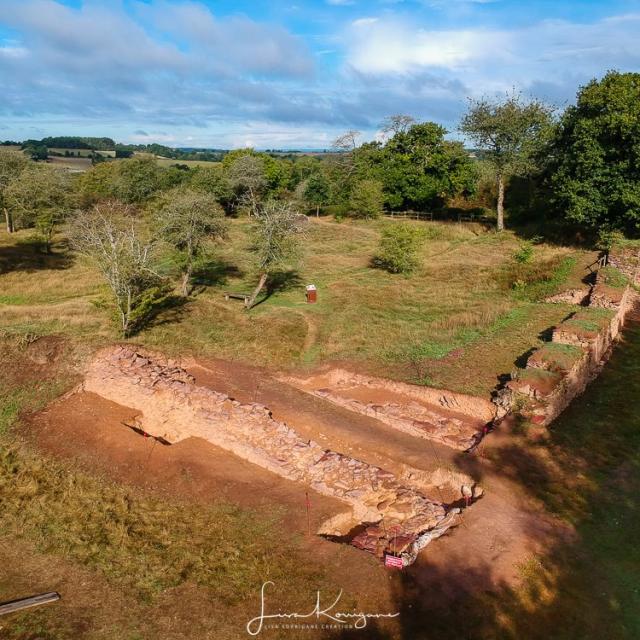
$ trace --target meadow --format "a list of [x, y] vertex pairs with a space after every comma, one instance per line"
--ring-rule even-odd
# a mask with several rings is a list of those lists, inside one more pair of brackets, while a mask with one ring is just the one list
[[[340, 223], [323, 219], [312, 220], [304, 244], [304, 257], [297, 267], [277, 274], [255, 308], [246, 313], [240, 301], [225, 298], [225, 292], [249, 293], [258, 279], [251, 262], [247, 219], [232, 220], [228, 241], [211, 246], [196, 275], [194, 296], [166, 305], [133, 340], [171, 352], [225, 358], [284, 369], [308, 368], [327, 362], [348, 362], [357, 369], [409, 381], [488, 396], [501, 374], [510, 372], [519, 356], [541, 341], [540, 335], [566, 316], [568, 307], [541, 301], [564, 287], [579, 286], [595, 253], [539, 243], [535, 248], [533, 286], [513, 286], [514, 256], [521, 244], [513, 233], [496, 234], [477, 224], [410, 222], [427, 230], [419, 269], [408, 277], [371, 267], [383, 226], [398, 223], [390, 221]], [[86, 259], [70, 254], [61, 235], [51, 255], [43, 255], [25, 230], [12, 236], [0, 235], [0, 269], [5, 270], [0, 298], [0, 329], [38, 334], [60, 333], [97, 343], [117, 340], [107, 289]], [[176, 270], [172, 253], [166, 249], [159, 269], [167, 276]], [[313, 282], [318, 288], [318, 304], [306, 304], [304, 286]]]

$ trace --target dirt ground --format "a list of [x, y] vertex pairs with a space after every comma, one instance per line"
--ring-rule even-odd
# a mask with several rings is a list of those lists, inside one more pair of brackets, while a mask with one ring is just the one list
[[[371, 418], [355, 414], [282, 383], [262, 369], [221, 361], [194, 362], [188, 369], [198, 383], [226, 393], [241, 401], [257, 401], [270, 407], [275, 418], [294, 426], [303, 436], [313, 438], [332, 449], [341, 451], [400, 474], [407, 475], [407, 465], [426, 472], [425, 478], [413, 478], [416, 484], [429, 487], [435, 499], [451, 499], [446, 487], [435, 487], [428, 479], [435, 470], [463, 470], [483, 485], [486, 495], [464, 513], [463, 524], [429, 546], [406, 572], [421, 593], [428, 594], [432, 606], [443, 606], [471, 591], [517, 584], [523, 563], [547, 546], [559, 532], [554, 523], [542, 515], [537, 505], [526, 503], [525, 494], [490, 465], [484, 454], [492, 447], [499, 447], [508, 434], [492, 433], [475, 454], [467, 454], [399, 432]], [[170, 499], [183, 499], [201, 502], [222, 500], [245, 506], [283, 505], [285, 531], [306, 533], [305, 490], [297, 484], [278, 477], [200, 439], [191, 438], [174, 445], [164, 445], [129, 428], [134, 411], [84, 391], [55, 402], [28, 421], [28, 437], [40, 449], [61, 458], [75, 461], [82, 467], [107, 478], [156, 492]], [[373, 601], [383, 602], [388, 600], [391, 574], [369, 555], [344, 545], [332, 543], [313, 535], [304, 539], [312, 561], [330, 567], [334, 577], [348, 592], [366, 592]], [[341, 502], [312, 493], [311, 528], [315, 529], [325, 518], [345, 509]], [[454, 580], [442, 580], [454, 567], [457, 573]]]

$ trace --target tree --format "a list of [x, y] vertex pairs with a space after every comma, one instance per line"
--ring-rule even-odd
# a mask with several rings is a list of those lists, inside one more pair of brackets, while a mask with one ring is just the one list
[[362, 134], [356, 130], [349, 130], [336, 138], [331, 146], [340, 152], [347, 153], [353, 152], [358, 147], [358, 140]]
[[101, 201], [112, 199], [116, 199], [116, 184], [118, 176], [119, 166], [119, 162], [105, 162], [93, 166], [78, 177], [77, 189], [79, 196], [80, 206], [87, 208]]
[[7, 187], [4, 194], [6, 205], [12, 213], [13, 218], [22, 228], [35, 227], [42, 239], [46, 251], [50, 252], [52, 236], [56, 225], [66, 217], [72, 207], [70, 181], [70, 175], [65, 171], [44, 165], [29, 164], [20, 174], [18, 179], [12, 180]]
[[115, 180], [112, 189], [116, 197], [123, 202], [131, 204], [139, 204], [145, 201], [160, 188], [160, 170], [154, 157], [136, 157], [119, 161], [116, 166]]
[[320, 172], [315, 172], [303, 183], [302, 198], [307, 204], [316, 209], [316, 217], [319, 216], [319, 211], [322, 206], [328, 204], [330, 195], [330, 186], [325, 176]]
[[11, 234], [14, 230], [14, 223], [12, 214], [7, 204], [5, 196], [5, 190], [12, 182], [18, 178], [27, 166], [28, 160], [22, 152], [0, 148], [0, 206], [2, 206], [4, 212], [7, 232]]
[[377, 255], [373, 258], [373, 265], [393, 273], [402, 273], [407, 274], [413, 272], [419, 264], [419, 250], [424, 240], [425, 234], [423, 229], [407, 223], [388, 224], [383, 230], [380, 244]]
[[549, 173], [553, 201], [558, 209], [568, 220], [594, 228], [616, 229], [637, 234], [640, 230], [640, 73], [621, 73], [612, 71], [599, 81], [593, 80], [579, 90], [576, 105], [568, 108], [561, 119], [553, 145]]
[[347, 203], [356, 175], [355, 153], [358, 147], [358, 141], [361, 136], [360, 132], [355, 130], [351, 130], [339, 136], [333, 143], [332, 147], [336, 153], [332, 155], [328, 173], [331, 181], [332, 201], [344, 205]]
[[97, 204], [88, 212], [78, 212], [70, 227], [70, 242], [76, 251], [89, 257], [97, 266], [110, 288], [114, 298], [123, 337], [128, 337], [147, 321], [153, 308], [166, 293], [162, 280], [153, 267], [156, 243], [146, 238], [136, 223], [130, 206], [113, 201]]
[[542, 148], [548, 141], [553, 130], [553, 108], [536, 99], [526, 102], [517, 93], [511, 93], [499, 102], [485, 99], [470, 102], [470, 106], [460, 125], [460, 130], [483, 152], [483, 156], [493, 165], [498, 192], [497, 203], [497, 228], [499, 232], [504, 229], [504, 199], [506, 178], [511, 175], [524, 175], [536, 168], [536, 162]]
[[448, 199], [461, 193], [468, 194], [475, 189], [476, 170], [460, 142], [445, 141], [446, 129], [433, 122], [410, 124], [405, 127], [397, 125], [396, 132], [384, 146], [370, 143], [359, 148], [356, 153], [356, 161], [359, 175], [382, 181], [386, 204], [392, 209], [408, 209], [427, 210], [444, 205]]
[[384, 196], [381, 182], [374, 180], [365, 179], [356, 182], [352, 190], [349, 204], [350, 214], [352, 217], [369, 219], [375, 218], [380, 216], [383, 210]]
[[386, 117], [380, 126], [383, 134], [388, 137], [392, 137], [400, 133], [406, 133], [410, 127], [416, 124], [416, 120], [412, 116], [399, 114]]
[[192, 171], [189, 184], [189, 188], [198, 192], [211, 195], [220, 203], [225, 207], [232, 199], [233, 193], [220, 165], [213, 166], [201, 166]]
[[227, 179], [231, 188], [235, 191], [238, 201], [248, 206], [250, 215], [257, 215], [259, 206], [267, 187], [267, 179], [265, 173], [265, 168], [264, 161], [261, 157], [247, 153], [236, 158], [229, 166], [227, 173]]
[[204, 244], [207, 239], [225, 237], [227, 229], [222, 208], [213, 196], [188, 190], [177, 190], [168, 193], [160, 206], [156, 216], [157, 225], [160, 236], [178, 251], [182, 275], [181, 286], [181, 295], [185, 297], [191, 292], [190, 281], [194, 267], [203, 254]]
[[269, 201], [258, 208], [253, 229], [253, 250], [257, 263], [259, 275], [259, 282], [246, 304], [246, 309], [251, 309], [254, 305], [257, 297], [264, 287], [270, 275], [297, 258], [300, 248], [300, 239], [305, 229], [307, 221], [306, 216], [299, 214], [290, 202], [274, 201]]

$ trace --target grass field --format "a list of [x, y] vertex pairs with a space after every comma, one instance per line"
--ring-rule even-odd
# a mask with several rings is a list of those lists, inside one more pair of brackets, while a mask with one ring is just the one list
[[[198, 274], [196, 294], [184, 304], [165, 311], [134, 339], [170, 351], [230, 358], [282, 368], [310, 367], [327, 361], [349, 361], [361, 369], [423, 384], [440, 385], [467, 392], [487, 394], [496, 384], [498, 375], [510, 372], [517, 358], [541, 341], [540, 335], [566, 316], [567, 306], [537, 302], [504, 285], [505, 271], [510, 270], [518, 241], [512, 233], [494, 234], [474, 225], [414, 222], [427, 228], [428, 237], [422, 252], [422, 267], [408, 278], [369, 267], [383, 226], [394, 222], [344, 223], [313, 220], [305, 244], [305, 257], [296, 270], [280, 273], [254, 310], [247, 314], [239, 301], [224, 299], [224, 291], [249, 292], [257, 279], [251, 260], [247, 221], [238, 219], [232, 223], [229, 242], [211, 248], [211, 258]], [[94, 269], [85, 260], [68, 254], [60, 241], [52, 256], [41, 255], [25, 233], [0, 236], [0, 269], [4, 270], [0, 295], [0, 327], [43, 333], [58, 332], [105, 341], [117, 338], [108, 303], [108, 293]], [[546, 274], [547, 294], [579, 282], [592, 255], [586, 252], [542, 245], [536, 247], [534, 260]], [[319, 304], [305, 304], [304, 286], [312, 282], [318, 287]], [[173, 272], [171, 254], [165, 254], [162, 269], [167, 275]], [[559, 264], [571, 258], [570, 268], [554, 279]]]
[[156, 159], [159, 166], [163, 167], [167, 167], [172, 166], [177, 164], [189, 166], [190, 168], [199, 167], [216, 166], [221, 164], [220, 162], [210, 161], [191, 160], [187, 160], [167, 158], [156, 156]]

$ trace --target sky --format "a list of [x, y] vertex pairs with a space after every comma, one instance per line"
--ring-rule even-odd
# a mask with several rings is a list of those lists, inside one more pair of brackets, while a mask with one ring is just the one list
[[104, 135], [126, 143], [157, 142], [171, 146], [285, 148], [328, 148], [339, 133], [351, 129], [363, 132], [363, 139], [374, 139], [385, 116], [400, 114], [441, 123], [454, 135], [469, 98], [496, 97], [514, 89], [564, 108], [573, 101], [579, 86], [611, 69], [640, 72], [640, 0], [302, 0], [252, 2], [237, 0], [0, 0], [0, 139], [22, 140], [53, 135]]

